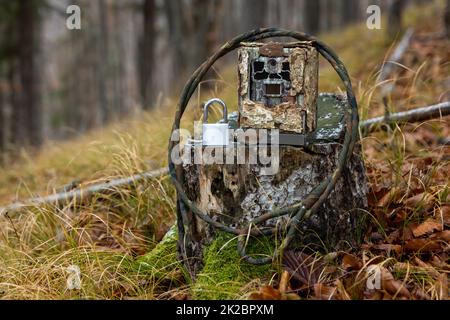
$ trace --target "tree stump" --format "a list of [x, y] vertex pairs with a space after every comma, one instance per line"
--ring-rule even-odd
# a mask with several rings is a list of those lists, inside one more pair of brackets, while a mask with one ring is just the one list
[[[257, 165], [230, 165], [224, 164], [204, 165], [188, 164], [183, 166], [184, 174], [184, 187], [189, 198], [203, 211], [224, 224], [240, 228], [247, 226], [249, 221], [276, 208], [284, 208], [303, 200], [310, 191], [332, 173], [336, 167], [344, 132], [343, 117], [346, 104], [342, 97], [330, 94], [320, 94], [318, 101], [318, 114], [316, 136], [318, 143], [308, 150], [289, 146], [280, 146], [279, 154], [280, 166], [278, 173], [272, 176], [261, 175], [261, 168]], [[367, 205], [367, 184], [360, 146], [356, 146], [353, 154], [334, 190], [319, 212], [302, 223], [291, 246], [295, 249], [302, 249], [306, 246], [313, 250], [341, 250], [356, 247], [364, 228], [365, 209]], [[188, 209], [180, 204], [179, 208], [188, 219], [184, 223], [185, 237], [179, 241], [185, 255], [185, 263], [193, 277], [202, 270], [204, 249], [217, 237], [217, 231], [212, 227], [192, 214]], [[287, 216], [267, 221], [264, 226], [274, 226], [281, 221], [286, 223]]]

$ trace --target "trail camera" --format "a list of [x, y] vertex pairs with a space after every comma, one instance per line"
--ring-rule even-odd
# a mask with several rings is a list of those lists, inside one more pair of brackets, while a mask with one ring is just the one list
[[239, 59], [239, 99], [240, 127], [248, 128], [280, 129], [281, 132], [285, 132], [305, 134], [314, 131], [316, 127], [318, 87], [318, 51], [307, 42], [294, 42], [292, 43], [244, 43], [238, 51]]

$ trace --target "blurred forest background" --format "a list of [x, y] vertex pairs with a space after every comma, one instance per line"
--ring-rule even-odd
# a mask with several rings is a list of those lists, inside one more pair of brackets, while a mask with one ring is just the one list
[[[373, 3], [381, 7], [383, 19], [388, 19], [389, 32], [394, 38], [401, 29], [401, 15], [404, 8], [412, 3], [426, 3], [427, 0], [228, 0], [95, 0], [0, 0], [0, 152], [14, 151], [26, 146], [39, 147], [46, 140], [67, 139], [141, 110], [148, 110], [157, 105], [168, 96], [177, 96], [180, 87], [192, 71], [224, 41], [242, 32], [258, 27], [270, 26], [305, 31], [313, 34], [338, 29], [350, 24], [368, 19], [367, 7]], [[67, 8], [71, 3], [81, 7], [81, 30], [70, 30], [66, 28]]]

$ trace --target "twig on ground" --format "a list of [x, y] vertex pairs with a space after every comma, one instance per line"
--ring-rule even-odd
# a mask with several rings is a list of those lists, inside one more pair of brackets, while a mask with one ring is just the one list
[[369, 119], [365, 121], [361, 122], [360, 126], [361, 130], [364, 134], [367, 134], [375, 131], [380, 130], [381, 124], [402, 123], [409, 123], [425, 121], [438, 118], [443, 117], [450, 115], [450, 101], [442, 103], [397, 113], [390, 114], [387, 118], [385, 116]]
[[0, 209], [0, 216], [28, 207], [35, 207], [41, 205], [47, 205], [52, 204], [56, 206], [67, 204], [73, 201], [81, 201], [95, 194], [100, 194], [105, 193], [119, 187], [127, 186], [140, 181], [158, 178], [169, 173], [167, 168], [161, 168], [154, 171], [150, 171], [124, 178], [117, 179], [102, 183], [92, 185], [85, 188], [79, 188], [71, 191], [56, 193], [48, 196], [32, 198], [23, 202], [15, 203]]
[[385, 82], [381, 87], [381, 95], [385, 110], [385, 117], [389, 116], [390, 112], [388, 108], [388, 97], [390, 93], [395, 89], [396, 81], [392, 80], [390, 81], [388, 80], [391, 76], [393, 72], [397, 69], [400, 62], [402, 58], [410, 44], [414, 32], [414, 28], [409, 28], [405, 33], [397, 46], [390, 57], [385, 61], [382, 67], [378, 78], [378, 82]]

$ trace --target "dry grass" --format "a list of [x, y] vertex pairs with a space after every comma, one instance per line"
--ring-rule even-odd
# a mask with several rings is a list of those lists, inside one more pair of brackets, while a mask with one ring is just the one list
[[[150, 250], [161, 238], [174, 219], [174, 192], [167, 176], [161, 179], [121, 189], [83, 203], [74, 203], [62, 208], [48, 207], [27, 209], [15, 217], [0, 217], [0, 299], [62, 299], [83, 298], [106, 299], [133, 298], [166, 298], [189, 293], [187, 288], [174, 289], [156, 277], [141, 272], [134, 267], [135, 258]], [[439, 253], [421, 251], [397, 254], [393, 251], [379, 250], [373, 247], [382, 243], [405, 247], [404, 230], [416, 227], [429, 218], [442, 224], [442, 230], [448, 230], [450, 154], [449, 147], [439, 144], [440, 139], [450, 136], [449, 118], [393, 128], [389, 131], [376, 133], [362, 141], [371, 189], [371, 206], [372, 228], [366, 238], [366, 246], [354, 254], [356, 266], [348, 263], [345, 253], [339, 253], [332, 259], [316, 256], [307, 264], [323, 260], [316, 282], [304, 296], [312, 298], [405, 298], [404, 288], [408, 288], [411, 298], [447, 299], [449, 266], [447, 262], [448, 240], [439, 241], [442, 249]], [[0, 204], [6, 204], [38, 194], [51, 193], [74, 180], [87, 184], [160, 167], [166, 163], [166, 150], [175, 101], [166, 101], [154, 111], [137, 115], [69, 142], [50, 143], [39, 153], [20, 152], [0, 172]], [[415, 40], [392, 80], [398, 85], [388, 101], [390, 110], [399, 111], [450, 99], [448, 85], [450, 78], [449, 41]], [[377, 76], [384, 59], [392, 48], [381, 32], [367, 30], [364, 26], [355, 26], [341, 32], [326, 35], [322, 38], [335, 48], [350, 71], [363, 118], [384, 114]], [[233, 66], [218, 73], [218, 82], [207, 90], [204, 85], [192, 101], [191, 114], [184, 123], [187, 127], [194, 117], [199, 118], [198, 107], [200, 101], [212, 96], [222, 96], [232, 111], [236, 109], [236, 74]], [[439, 16], [439, 6], [428, 6], [408, 13], [407, 23], [415, 26], [419, 33], [438, 32], [434, 17]], [[383, 267], [387, 290], [367, 294], [361, 293], [367, 277], [366, 269], [375, 264]], [[321, 91], [340, 91], [339, 82], [331, 70], [323, 65], [321, 73]], [[82, 290], [67, 290], [68, 266], [78, 265], [82, 275]], [[269, 298], [286, 297], [287, 292], [270, 293]], [[397, 239], [393, 233], [400, 229], [402, 233]], [[410, 238], [429, 239], [430, 235]]]

